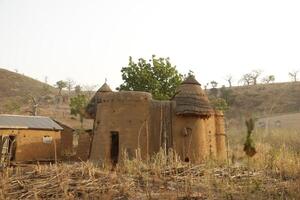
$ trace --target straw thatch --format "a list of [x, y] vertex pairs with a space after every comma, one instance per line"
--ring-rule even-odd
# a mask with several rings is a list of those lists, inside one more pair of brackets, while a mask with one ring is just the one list
[[95, 118], [96, 115], [97, 105], [99, 103], [101, 96], [105, 93], [112, 92], [111, 88], [109, 87], [107, 83], [104, 83], [91, 99], [89, 103], [86, 108], [86, 111], [87, 117], [91, 118]]
[[177, 94], [175, 95], [174, 99], [176, 103], [176, 114], [179, 115], [194, 115], [203, 117], [207, 117], [211, 116], [214, 112], [210, 104], [207, 96], [201, 88], [201, 86], [199, 82], [197, 82], [193, 76], [189, 76], [178, 88], [177, 90]]

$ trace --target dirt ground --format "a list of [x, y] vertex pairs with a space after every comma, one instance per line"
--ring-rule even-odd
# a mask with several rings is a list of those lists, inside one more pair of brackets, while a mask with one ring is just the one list
[[189, 199], [300, 199], [300, 174], [291, 176], [276, 173], [276, 171], [260, 170], [255, 170], [240, 166], [216, 166], [215, 164], [197, 165], [193, 165], [175, 162], [165, 165], [161, 163], [146, 164], [140, 161], [135, 160], [127, 162], [113, 170], [108, 167], [96, 167], [91, 163], [85, 162], [69, 164], [47, 165], [33, 165], [29, 167], [15, 168], [9, 168], [1, 171], [0, 194], [0, 199], [182, 199], [180, 200]]

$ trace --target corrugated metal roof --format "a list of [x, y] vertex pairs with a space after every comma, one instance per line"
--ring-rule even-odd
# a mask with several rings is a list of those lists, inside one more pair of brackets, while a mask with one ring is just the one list
[[63, 128], [51, 119], [52, 118], [41, 116], [31, 116], [11, 115], [0, 115], [0, 129], [10, 129], [8, 128], [15, 129], [34, 129], [53, 130], [63, 130]]

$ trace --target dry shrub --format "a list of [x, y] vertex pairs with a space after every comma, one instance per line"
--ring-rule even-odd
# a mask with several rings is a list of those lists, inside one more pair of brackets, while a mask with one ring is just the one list
[[[243, 137], [235, 138], [236, 143], [231, 142], [229, 151], [231, 156], [235, 155], [235, 163], [221, 164], [215, 160], [207, 160], [202, 164], [195, 164], [182, 162], [176, 153], [171, 150], [166, 153], [163, 149], [147, 160], [142, 160], [138, 149], [135, 156], [129, 158], [127, 153], [123, 152], [121, 162], [115, 167], [109, 164], [95, 165], [89, 162], [83, 162], [71, 164], [45, 165], [36, 165], [25, 168], [8, 168], [0, 173], [0, 199], [18, 199], [22, 198], [37, 199], [149, 199], [300, 199], [300, 160], [298, 151], [290, 146], [292, 139], [300, 140], [293, 135], [286, 137], [291, 139], [283, 139], [284, 143], [272, 144], [279, 137], [277, 134], [265, 136], [259, 135], [255, 131], [254, 138], [256, 144], [257, 154], [248, 160], [243, 151]], [[233, 134], [229, 133], [229, 141]], [[294, 140], [293, 144], [298, 144]]]
[[248, 164], [255, 169], [260, 170], [265, 170], [266, 172], [275, 174], [284, 179], [294, 177], [294, 178], [299, 177], [300, 173], [300, 139], [299, 135], [296, 131], [282, 130], [275, 130], [271, 131], [267, 134], [264, 130], [256, 130], [254, 134], [254, 140], [256, 144], [257, 154], [252, 158], [248, 161], [243, 153], [242, 154], [241, 147], [242, 149], [241, 143], [246, 135], [247, 134], [239, 133], [235, 130], [232, 130], [232, 132], [229, 132], [229, 138], [232, 142], [230, 152], [231, 152], [231, 156], [235, 157], [235, 161], [238, 160], [240, 164], [247, 166]]

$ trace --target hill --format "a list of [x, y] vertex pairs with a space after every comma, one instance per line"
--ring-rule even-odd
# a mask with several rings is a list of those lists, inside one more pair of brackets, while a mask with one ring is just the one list
[[208, 91], [210, 99], [217, 97], [225, 99], [229, 106], [229, 109], [226, 113], [226, 117], [229, 119], [235, 119], [240, 121], [245, 117], [251, 116], [256, 117], [263, 117], [281, 114], [284, 113], [295, 113], [300, 112], [300, 82], [285, 82], [283, 83], [261, 84], [246, 86], [237, 86], [229, 88], [228, 87], [224, 87], [216, 89], [212, 89]]
[[[258, 118], [276, 115], [283, 113], [295, 113], [300, 112], [300, 82], [287, 82], [285, 83], [260, 84], [247, 86], [224, 87], [207, 90], [210, 99], [213, 99], [217, 97], [225, 99], [229, 106], [229, 110], [225, 114], [228, 122], [232, 122], [241, 123], [245, 117], [250, 116], [250, 115]], [[68, 99], [71, 97], [67, 95], [66, 101], [59, 104], [56, 103], [57, 99], [57, 89], [51, 86], [26, 76], [0, 68], [0, 113], [29, 114], [28, 112], [32, 106], [31, 97], [37, 97], [40, 99], [39, 106], [39, 114], [43, 115], [52, 116], [56, 118], [65, 119], [70, 125], [74, 124], [74, 120], [70, 120], [71, 118], [69, 111]], [[78, 125], [76, 121], [76, 126]]]
[[11, 112], [19, 109], [25, 105], [27, 105], [29, 101], [33, 98], [38, 98], [43, 100], [48, 99], [53, 97], [57, 92], [55, 88], [47, 84], [41, 82], [32, 78], [4, 69], [0, 69], [0, 112]]
[[47, 84], [41, 82], [32, 78], [22, 75], [18, 73], [12, 72], [8, 70], [0, 68], [0, 98], [15, 97], [23, 97], [29, 94], [34, 96], [46, 94], [44, 93], [46, 92], [50, 94], [55, 94], [57, 90], [53, 87]]
[[[80, 127], [80, 123], [78, 119], [70, 115], [69, 100], [69, 96], [64, 95], [63, 94], [64, 98], [57, 96], [59, 90], [47, 84], [26, 76], [4, 69], [0, 69], [0, 113], [13, 114], [21, 114], [28, 115], [32, 114], [33, 107], [34, 103], [38, 103], [38, 115], [43, 115], [52, 117], [70, 125], [75, 128]], [[84, 128], [90, 128], [92, 123], [87, 119], [84, 124]]]

